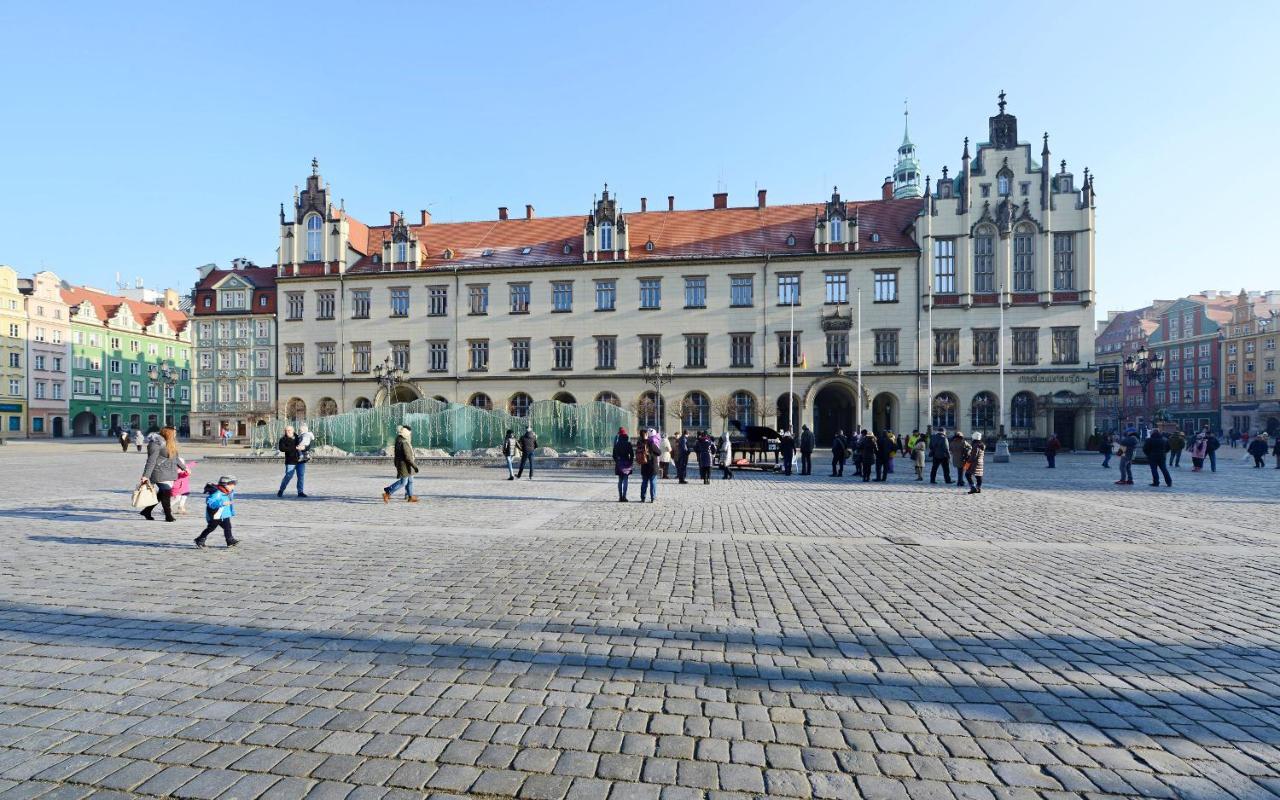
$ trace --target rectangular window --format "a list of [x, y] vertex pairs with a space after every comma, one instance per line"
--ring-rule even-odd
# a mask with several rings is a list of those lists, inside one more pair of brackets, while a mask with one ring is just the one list
[[[42, 381], [35, 383], [35, 399], [44, 399], [46, 395], [46, 383]], [[119, 393], [118, 387], [115, 394]]]
[[974, 243], [974, 292], [989, 293], [995, 291], [994, 244], [993, 237], [989, 235], [975, 236]]
[[63, 398], [63, 384], [60, 382], [52, 382], [52, 399], [58, 400]]
[[731, 359], [730, 366], [736, 368], [750, 368], [753, 363], [753, 333], [734, 333], [730, 335]]
[[122, 383], [118, 380], [113, 380], [109, 382], [109, 396], [113, 399], [120, 398], [122, 393]]
[[777, 293], [779, 305], [799, 305], [800, 279], [800, 274], [781, 274], [777, 276]]
[[[1073, 240], [1073, 234], [1067, 233], [1056, 233], [1053, 240], [1054, 254], [1054, 290], [1069, 290], [1074, 289]], [[1190, 326], [1186, 326], [1188, 330], [1190, 336]]]
[[564, 313], [572, 311], [573, 295], [573, 285], [572, 281], [554, 281], [552, 284], [552, 309], [553, 313]]
[[52, 369], [59, 372], [63, 369], [62, 365], [63, 361], [61, 357], [53, 357], [52, 363], [53, 365]]
[[407, 372], [410, 370], [411, 358], [410, 343], [406, 341], [393, 341], [389, 342], [391, 351], [392, 365], [397, 368]]
[[616, 307], [616, 281], [612, 280], [597, 280], [595, 283], [596, 311], [613, 311]]
[[285, 344], [286, 358], [286, 370], [287, 374], [302, 374], [304, 370], [305, 356], [305, 346], [302, 344]]
[[85, 394], [85, 380], [82, 378], [75, 378], [73, 381], [73, 390], [74, 394]]
[[270, 401], [270, 385], [265, 382], [256, 382], [256, 401], [259, 403], [265, 403]]
[[558, 370], [571, 370], [573, 367], [573, 337], [553, 337], [553, 369]]
[[778, 345], [778, 366], [799, 366], [801, 362], [800, 341], [800, 332], [788, 332], [777, 333]]
[[973, 339], [973, 364], [979, 366], [997, 365], [999, 357], [999, 329], [974, 329], [972, 333]]
[[1256, 392], [1255, 384], [1251, 383], [1247, 383], [1245, 386], [1245, 395], [1250, 397], [1255, 396]]
[[753, 276], [731, 276], [730, 280], [731, 300], [731, 307], [751, 307], [754, 301], [753, 282]]
[[120, 374], [122, 370], [120, 361], [116, 359], [110, 359], [109, 362], [109, 372], [117, 374]]
[[489, 341], [486, 339], [469, 340], [469, 369], [472, 371], [487, 371], [489, 360]]
[[610, 336], [595, 336], [597, 362], [596, 369], [616, 369], [616, 337]]
[[518, 371], [526, 371], [530, 369], [530, 339], [526, 338], [511, 339], [511, 369]]
[[34, 368], [38, 370], [44, 370], [45, 368], [46, 357], [43, 355], [38, 355], [34, 357]]
[[685, 308], [705, 308], [707, 297], [707, 280], [705, 276], [685, 277]]
[[432, 372], [447, 372], [448, 368], [449, 354], [449, 345], [448, 341], [440, 340], [435, 340], [428, 343], [429, 351], [429, 370]]
[[297, 321], [303, 319], [304, 309], [304, 292], [286, 292], [286, 300], [287, 320], [292, 321]]
[[874, 276], [874, 303], [898, 302], [897, 271], [875, 271]]
[[120, 342], [121, 340], [117, 337], [111, 337], [109, 340], [109, 349], [118, 351], [120, 348]]
[[428, 315], [436, 317], [447, 315], [448, 301], [448, 288], [444, 286], [432, 286], [428, 288]]
[[873, 330], [875, 343], [874, 360], [875, 365], [896, 365], [898, 361], [898, 330], [893, 330]]
[[531, 286], [527, 283], [521, 283], [517, 284], [510, 284], [509, 288], [510, 302], [510, 314], [524, 314], [529, 312], [529, 308], [531, 296]]
[[686, 368], [705, 368], [707, 364], [707, 334], [685, 334], [686, 354]]
[[1074, 364], [1079, 362], [1078, 351], [1078, 337], [1079, 329], [1075, 327], [1054, 327], [1052, 331], [1052, 361], [1056, 364]]
[[407, 317], [409, 314], [410, 302], [410, 291], [408, 287], [395, 287], [390, 289], [390, 317]]
[[[368, 319], [370, 315], [371, 303], [370, 297], [371, 293], [369, 289], [352, 289], [352, 318], [357, 319]], [[266, 335], [261, 328], [258, 336]]]
[[960, 333], [958, 329], [934, 329], [934, 364], [939, 365], [957, 365], [959, 361], [959, 345]]
[[1013, 344], [1013, 364], [1018, 365], [1034, 365], [1038, 363], [1038, 328], [1013, 328], [1012, 332]]
[[335, 308], [335, 294], [333, 290], [316, 291], [317, 315], [317, 319], [322, 320], [330, 320], [334, 318]]
[[469, 315], [487, 315], [489, 296], [489, 288], [487, 284], [482, 285], [468, 285]]
[[849, 362], [849, 335], [847, 331], [832, 331], [826, 333], [826, 366], [847, 366]]
[[352, 342], [352, 373], [367, 373], [371, 371], [372, 363], [371, 342]]
[[[102, 382], [98, 379], [90, 379], [89, 384], [89, 393], [94, 396], [102, 396]], [[154, 392], [155, 388], [153, 384], [150, 388], [150, 393], [153, 399], [155, 399]]]
[[1211, 376], [1211, 370], [1210, 366], [1206, 365], [1201, 365], [1198, 370], [1200, 379], [1209, 379]]
[[1208, 358], [1210, 354], [1210, 347], [1209, 343], [1201, 343], [1198, 348], [1198, 357], [1202, 359]]
[[939, 239], [934, 242], [934, 292], [945, 294], [955, 293], [955, 241], [951, 239]]
[[1264, 394], [1267, 396], [1274, 396], [1276, 393], [1276, 384], [1274, 380], [1269, 380], [1264, 382]]
[[660, 308], [661, 302], [661, 280], [658, 278], [642, 278], [640, 281], [640, 309], [656, 309]]
[[849, 300], [849, 278], [848, 273], [829, 273], [824, 275], [824, 295], [826, 304], [847, 304]]
[[641, 361], [641, 367], [654, 367], [658, 366], [661, 359], [661, 336], [657, 335], [640, 335]]

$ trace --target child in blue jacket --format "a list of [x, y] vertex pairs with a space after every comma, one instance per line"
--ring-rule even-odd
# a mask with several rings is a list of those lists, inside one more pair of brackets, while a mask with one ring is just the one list
[[206, 504], [206, 529], [193, 541], [197, 547], [203, 549], [208, 535], [220, 526], [224, 533], [227, 547], [234, 547], [240, 542], [232, 536], [231, 519], [234, 515], [234, 504], [236, 481], [235, 476], [221, 476], [216, 484], [206, 485], [206, 491], [209, 495]]

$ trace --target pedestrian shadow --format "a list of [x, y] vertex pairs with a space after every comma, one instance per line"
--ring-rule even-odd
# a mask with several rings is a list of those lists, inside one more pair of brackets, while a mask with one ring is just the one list
[[191, 545], [165, 542], [153, 542], [119, 539], [103, 537], [86, 537], [47, 535], [28, 535], [27, 539], [31, 541], [78, 545], [95, 545], [128, 546], [168, 549], [190, 549]]
[[85, 508], [65, 506], [47, 506], [0, 509], [0, 518], [21, 518], [47, 521], [61, 519], [74, 520], [80, 522], [101, 522], [126, 518], [131, 513], [136, 513], [136, 510], [129, 508]]

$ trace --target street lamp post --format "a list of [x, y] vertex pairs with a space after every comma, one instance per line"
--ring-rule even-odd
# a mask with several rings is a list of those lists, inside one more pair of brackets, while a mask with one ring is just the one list
[[151, 365], [148, 370], [149, 380], [154, 384], [159, 384], [162, 401], [161, 427], [167, 426], [167, 396], [170, 389], [178, 384], [180, 380], [179, 371], [174, 369], [172, 365], [165, 363], [157, 365]]
[[[657, 402], [655, 414], [658, 428], [664, 427], [665, 408], [663, 398], [662, 387], [671, 383], [674, 379], [673, 365], [669, 363], [664, 367], [657, 364], [643, 366], [642, 379], [646, 384], [654, 386]], [[639, 419], [636, 424], [640, 424]]]
[[390, 406], [392, 404], [394, 392], [397, 386], [405, 381], [405, 371], [393, 363], [389, 354], [381, 364], [376, 365], [373, 370], [374, 378], [386, 400], [386, 405]]
[[[1148, 392], [1149, 385], [1159, 379], [1164, 371], [1164, 358], [1159, 352], [1151, 353], [1143, 343], [1137, 352], [1126, 357], [1124, 361], [1125, 373], [1140, 385], [1142, 391], [1143, 401], [1143, 417], [1154, 423], [1153, 414], [1149, 411]], [[1141, 450], [1135, 457], [1134, 461], [1140, 461]]]

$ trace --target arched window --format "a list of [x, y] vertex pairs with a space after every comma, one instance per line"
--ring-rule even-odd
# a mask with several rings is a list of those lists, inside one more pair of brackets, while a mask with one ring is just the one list
[[468, 405], [487, 411], [492, 410], [492, 402], [488, 395], [481, 393], [474, 393], [468, 401]]
[[335, 416], [338, 412], [338, 407], [336, 401], [329, 397], [324, 397], [319, 400], [317, 414], [322, 417], [329, 416]]
[[756, 400], [750, 392], [739, 390], [731, 396], [733, 407], [734, 419], [738, 420], [743, 427], [756, 424]]
[[958, 403], [956, 396], [949, 392], [938, 393], [933, 402], [932, 419], [931, 425], [936, 429], [954, 429], [956, 425], [956, 410]]
[[372, 408], [372, 403], [368, 398], [360, 397], [356, 399], [354, 406], [357, 409], [367, 409]]
[[974, 238], [974, 291], [984, 293], [995, 292], [994, 243], [994, 230], [986, 225], [978, 229], [977, 234]]
[[984, 391], [975, 395], [971, 404], [971, 425], [972, 431], [991, 431], [997, 427], [998, 401], [994, 394]]
[[682, 426], [684, 430], [690, 430], [705, 429], [710, 427], [710, 400], [704, 393], [695, 391], [687, 394], [682, 403]]
[[641, 428], [653, 428], [661, 430], [661, 422], [665, 417], [665, 398], [661, 398], [654, 391], [647, 391], [641, 395], [637, 402], [636, 413], [638, 424]]
[[798, 431], [801, 410], [799, 398], [793, 394], [784, 394], [779, 397], [776, 404], [776, 412], [777, 426], [779, 430], [788, 429], [794, 433]]
[[1011, 191], [1011, 180], [1009, 175], [1005, 174], [999, 174], [997, 180], [998, 195], [1003, 196], [1008, 196]]
[[829, 223], [830, 237], [830, 243], [840, 243], [842, 240], [842, 231], [843, 221], [837, 218], [832, 218]]
[[1013, 291], [1018, 292], [1028, 292], [1035, 291], [1034, 261], [1034, 231], [1031, 227], [1024, 224], [1016, 230], [1013, 242]]
[[533, 401], [527, 393], [519, 392], [511, 396], [508, 406], [509, 413], [513, 416], [523, 418], [528, 416]]
[[1036, 403], [1035, 396], [1028, 392], [1021, 392], [1014, 396], [1011, 407], [1010, 427], [1014, 430], [1029, 430], [1033, 428], [1036, 409]]
[[559, 392], [554, 395], [552, 399], [560, 403], [573, 405], [577, 403], [575, 396], [568, 392]]
[[609, 391], [602, 391], [596, 396], [595, 401], [598, 402], [608, 403], [620, 407], [621, 405], [621, 400], [616, 394]]
[[319, 214], [310, 214], [306, 220], [306, 261], [320, 261], [323, 256], [323, 221]]
[[305, 419], [307, 411], [305, 402], [301, 399], [296, 397], [290, 399], [286, 406], [286, 416], [289, 420], [294, 421]]
[[613, 249], [613, 227], [611, 222], [606, 221], [600, 223], [598, 227], [599, 241], [599, 245], [598, 249], [602, 251]]

